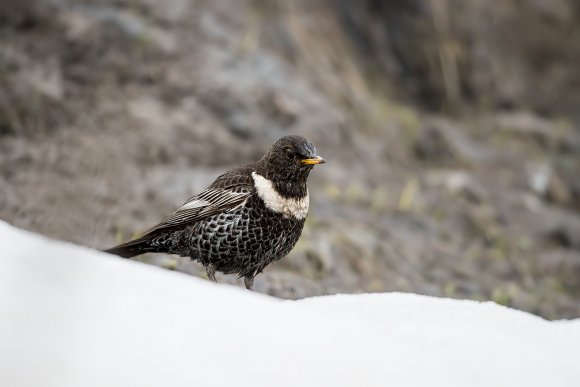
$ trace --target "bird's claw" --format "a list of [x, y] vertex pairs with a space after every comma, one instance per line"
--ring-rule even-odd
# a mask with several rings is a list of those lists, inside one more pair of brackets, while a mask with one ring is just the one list
[[216, 269], [214, 265], [212, 264], [208, 264], [206, 267], [206, 274], [208, 279], [213, 282], [217, 282], [215, 275]]

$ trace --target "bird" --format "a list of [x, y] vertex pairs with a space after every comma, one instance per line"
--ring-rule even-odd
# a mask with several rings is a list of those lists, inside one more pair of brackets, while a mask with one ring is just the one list
[[296, 135], [289, 135], [278, 139], [259, 161], [235, 167], [222, 174], [202, 192], [192, 197], [163, 221], [151, 228], [138, 238], [105, 250], [105, 252], [127, 258], [150, 252], [175, 254], [199, 262], [205, 267], [207, 278], [216, 283], [215, 273], [236, 274], [243, 278], [246, 289], [252, 289], [255, 276], [262, 272], [266, 266], [286, 256], [293, 248], [301, 235], [309, 207], [309, 195], [307, 180], [313, 166], [327, 162], [318, 155], [315, 146], [306, 138]]

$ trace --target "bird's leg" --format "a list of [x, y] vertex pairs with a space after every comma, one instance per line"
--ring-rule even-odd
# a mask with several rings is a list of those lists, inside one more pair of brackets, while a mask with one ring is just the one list
[[217, 282], [215, 275], [216, 269], [214, 265], [210, 263], [206, 267], [206, 274], [209, 280], [213, 282]]
[[252, 274], [244, 277], [244, 281], [245, 287], [249, 290], [251, 290], [253, 286], [254, 278], [254, 274]]

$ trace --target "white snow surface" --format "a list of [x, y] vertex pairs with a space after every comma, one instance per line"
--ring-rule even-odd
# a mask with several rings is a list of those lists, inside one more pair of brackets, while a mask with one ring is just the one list
[[324, 296], [297, 301], [285, 301], [230, 286], [215, 284], [178, 273], [122, 259], [86, 248], [44, 238], [0, 222], [0, 386], [12, 387], [29, 386], [125, 386], [238, 386], [580, 386], [580, 320], [549, 322], [533, 315], [493, 304], [396, 293]]

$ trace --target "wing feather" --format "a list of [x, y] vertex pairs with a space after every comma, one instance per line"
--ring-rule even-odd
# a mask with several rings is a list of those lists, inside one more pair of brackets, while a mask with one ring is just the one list
[[218, 178], [209, 188], [197, 195], [191, 198], [166, 219], [162, 222], [150, 229], [147, 233], [149, 233], [160, 229], [184, 225], [199, 221], [216, 214], [230, 210], [242, 204], [254, 193], [254, 189], [250, 175], [242, 170], [237, 173], [234, 171], [226, 173]]

